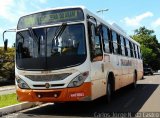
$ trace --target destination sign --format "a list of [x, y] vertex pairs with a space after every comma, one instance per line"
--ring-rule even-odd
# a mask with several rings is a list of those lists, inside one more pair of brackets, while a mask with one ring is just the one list
[[69, 9], [55, 10], [42, 12], [29, 15], [25, 16], [21, 18], [20, 19], [18, 23], [17, 29], [23, 29], [31, 27], [35, 27], [40, 26], [49, 25], [61, 22], [81, 21], [84, 20], [84, 15], [81, 9], [75, 8], [77, 9], [73, 8], [75, 9]]

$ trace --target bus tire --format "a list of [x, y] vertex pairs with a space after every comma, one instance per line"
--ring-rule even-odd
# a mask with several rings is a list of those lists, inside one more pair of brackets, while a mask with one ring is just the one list
[[135, 70], [134, 74], [132, 87], [135, 88], [133, 89], [137, 88], [137, 72]]
[[106, 97], [107, 103], [110, 103], [111, 102], [112, 90], [112, 85], [110, 81], [108, 81], [107, 86], [107, 88], [106, 93], [107, 93]]
[[115, 80], [114, 75], [111, 71], [111, 73], [109, 73], [107, 84], [106, 89], [106, 101], [108, 104], [113, 100], [111, 100], [114, 95], [115, 87]]

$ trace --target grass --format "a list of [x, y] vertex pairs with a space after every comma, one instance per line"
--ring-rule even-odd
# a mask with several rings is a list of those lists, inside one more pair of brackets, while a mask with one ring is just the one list
[[11, 94], [3, 95], [0, 95], [0, 108], [7, 106], [14, 105], [12, 104], [16, 104], [20, 103], [17, 101], [17, 97], [15, 93]]

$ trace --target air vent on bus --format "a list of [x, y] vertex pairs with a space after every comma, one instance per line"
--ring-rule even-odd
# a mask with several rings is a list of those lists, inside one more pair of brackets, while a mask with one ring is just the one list
[[[51, 87], [57, 87], [64, 86], [66, 84], [51, 84]], [[39, 85], [33, 85], [33, 87], [45, 87], [46, 89], [46, 85], [41, 85], [43, 84]]]
[[26, 75], [24, 76], [33, 81], [39, 81], [37, 82], [46, 81], [54, 81], [63, 80], [69, 76], [70, 75], [72, 74], [70, 73], [64, 73], [62, 74], [47, 75]]

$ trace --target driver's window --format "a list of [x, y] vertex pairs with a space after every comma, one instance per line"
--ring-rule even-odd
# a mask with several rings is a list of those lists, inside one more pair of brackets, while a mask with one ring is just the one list
[[102, 53], [101, 40], [99, 35], [96, 35], [95, 31], [96, 32], [95, 28], [96, 29], [94, 24], [89, 22], [88, 24], [88, 28], [89, 38], [90, 48], [91, 60], [94, 61], [101, 61], [102, 59]]

